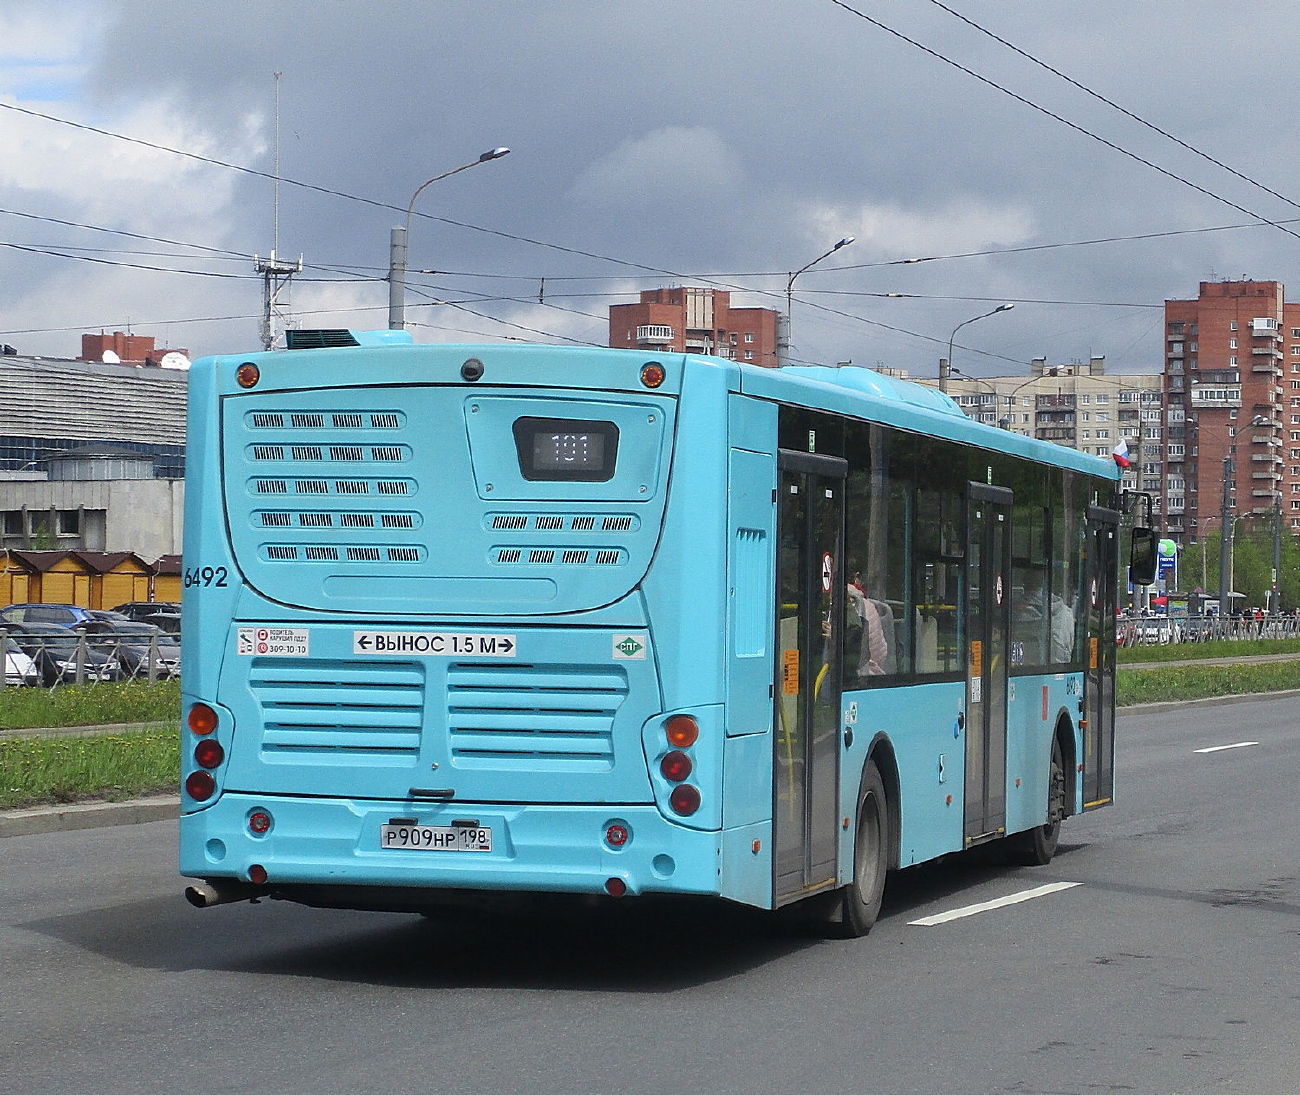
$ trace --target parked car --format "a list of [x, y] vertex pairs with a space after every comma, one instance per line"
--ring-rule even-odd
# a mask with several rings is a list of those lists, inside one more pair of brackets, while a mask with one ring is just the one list
[[5, 649], [5, 685], [10, 687], [17, 686], [37, 686], [40, 682], [40, 673], [32, 659], [21, 648], [14, 639], [6, 635], [3, 640]]
[[108, 613], [100, 612], [96, 618], [75, 628], [76, 632], [86, 635], [91, 646], [97, 651], [116, 658], [123, 678], [149, 679], [152, 658], [153, 679], [170, 679], [180, 676], [180, 646], [175, 637], [152, 624], [132, 621], [114, 612]]
[[12, 604], [0, 610], [0, 620], [22, 624], [52, 624], [64, 627], [71, 627], [92, 618], [92, 610], [77, 605], [53, 603], [49, 604], [37, 603]]
[[86, 637], [70, 628], [49, 624], [20, 624], [6, 623], [4, 629], [34, 663], [39, 672], [41, 683], [47, 687], [56, 685], [77, 683], [79, 665], [81, 681], [114, 681], [120, 678], [120, 667], [116, 657], [96, 649]]
[[134, 601], [115, 606], [112, 611], [134, 621], [154, 624], [170, 634], [179, 634], [181, 607], [179, 603], [172, 602]]

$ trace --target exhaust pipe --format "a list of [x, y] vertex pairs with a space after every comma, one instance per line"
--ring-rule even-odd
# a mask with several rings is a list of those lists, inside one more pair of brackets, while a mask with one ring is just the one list
[[266, 893], [265, 888], [234, 879], [220, 879], [222, 880], [197, 882], [185, 887], [185, 898], [195, 908], [207, 908], [222, 904], [246, 900], [254, 900]]

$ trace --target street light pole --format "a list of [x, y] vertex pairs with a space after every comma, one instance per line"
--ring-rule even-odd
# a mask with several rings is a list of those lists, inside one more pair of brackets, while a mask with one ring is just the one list
[[1223, 490], [1221, 512], [1220, 575], [1219, 611], [1221, 622], [1227, 622], [1230, 606], [1230, 587], [1232, 583], [1232, 494], [1234, 487], [1235, 463], [1235, 435], [1229, 434], [1229, 445], [1223, 460]]
[[1271, 602], [1270, 606], [1271, 614], [1276, 617], [1281, 615], [1281, 605], [1279, 584], [1281, 556], [1282, 494], [1275, 491], [1274, 506], [1273, 554], [1271, 586]]
[[953, 330], [948, 343], [948, 356], [940, 363], [939, 380], [939, 390], [946, 393], [948, 376], [952, 368], [953, 347], [956, 333], [965, 326], [996, 314], [1010, 310], [1015, 306], [1012, 304], [1003, 304], [990, 311], [959, 323]]
[[431, 184], [480, 164], [503, 157], [511, 151], [503, 146], [486, 151], [475, 160], [426, 180], [415, 190], [407, 207], [405, 225], [391, 228], [390, 235], [389, 300], [388, 327], [394, 330], [404, 330], [404, 311], [409, 234], [415, 201], [423, 190]]
[[841, 239], [831, 248], [804, 266], [788, 275], [787, 288], [787, 305], [784, 338], [778, 342], [778, 366], [788, 365], [791, 328], [793, 289], [794, 282], [798, 276], [840, 249], [855, 242], [855, 237], [849, 236]]

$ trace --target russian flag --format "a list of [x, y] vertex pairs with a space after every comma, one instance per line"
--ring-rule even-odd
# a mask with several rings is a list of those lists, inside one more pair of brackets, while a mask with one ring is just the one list
[[1122, 469], [1128, 468], [1130, 463], [1127, 444], [1125, 440], [1121, 439], [1112, 451], [1113, 458], [1118, 466]]

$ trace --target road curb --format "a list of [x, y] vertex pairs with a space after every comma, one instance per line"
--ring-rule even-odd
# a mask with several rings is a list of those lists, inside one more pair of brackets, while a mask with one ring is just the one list
[[179, 796], [158, 796], [124, 802], [103, 802], [23, 809], [0, 812], [0, 838], [141, 823], [178, 818], [179, 814]]

